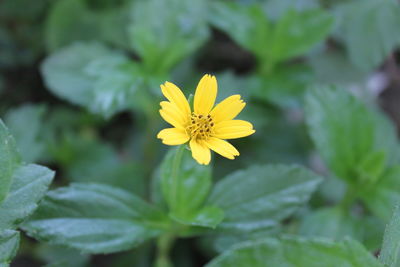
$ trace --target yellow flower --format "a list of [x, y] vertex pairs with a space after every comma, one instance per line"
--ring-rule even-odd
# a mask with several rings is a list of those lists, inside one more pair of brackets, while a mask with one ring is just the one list
[[213, 108], [217, 94], [217, 81], [215, 76], [205, 74], [200, 81], [197, 87], [194, 98], [194, 111], [192, 112], [188, 102], [181, 90], [174, 84], [167, 82], [161, 86], [162, 93], [169, 100], [160, 102], [160, 113], [163, 119], [174, 127], [161, 130], [157, 136], [165, 145], [180, 145], [189, 141], [189, 144], [193, 157], [198, 163], [208, 165], [211, 159], [210, 149], [223, 156], [230, 159], [240, 155], [236, 148], [224, 139], [233, 139], [248, 136], [255, 132], [251, 123], [243, 120], [233, 120], [241, 112], [245, 105], [240, 95], [233, 95], [225, 99]]

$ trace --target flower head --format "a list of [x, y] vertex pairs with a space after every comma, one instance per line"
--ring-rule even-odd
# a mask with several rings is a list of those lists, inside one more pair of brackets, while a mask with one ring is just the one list
[[217, 81], [215, 76], [208, 75], [204, 75], [197, 87], [194, 98], [193, 112], [186, 98], [180, 89], [174, 84], [167, 82], [161, 86], [162, 93], [169, 100], [160, 102], [161, 107], [160, 112], [163, 119], [174, 127], [172, 128], [167, 128], [160, 131], [157, 136], [165, 145], [180, 145], [188, 142], [194, 159], [200, 164], [209, 164], [211, 157], [210, 149], [223, 156], [229, 159], [233, 159], [240, 154], [235, 147], [225, 140], [239, 138], [251, 135], [255, 132], [251, 123], [243, 120], [233, 120], [241, 112], [245, 105], [240, 95], [233, 95], [225, 99], [214, 107], [217, 94]]

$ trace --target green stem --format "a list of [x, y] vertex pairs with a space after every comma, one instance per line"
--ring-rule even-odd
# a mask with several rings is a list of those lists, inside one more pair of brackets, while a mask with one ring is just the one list
[[173, 266], [171, 261], [169, 257], [169, 254], [172, 246], [175, 240], [175, 235], [171, 232], [169, 232], [159, 237], [157, 241], [157, 256], [156, 261], [154, 266], [157, 267], [171, 267]]
[[357, 186], [352, 185], [348, 185], [345, 195], [342, 200], [339, 204], [338, 206], [342, 208], [343, 210], [348, 211], [351, 206], [355, 200], [356, 196], [356, 194], [355, 187]]
[[259, 72], [260, 72], [262, 76], [268, 76], [272, 73], [273, 73], [275, 67], [275, 63], [271, 60], [267, 58], [267, 59], [261, 62], [259, 66]]

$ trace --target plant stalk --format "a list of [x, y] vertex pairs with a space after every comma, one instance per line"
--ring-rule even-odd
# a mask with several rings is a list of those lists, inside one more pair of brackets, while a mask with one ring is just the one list
[[173, 265], [169, 257], [170, 251], [175, 240], [175, 235], [171, 232], [169, 232], [159, 237], [157, 241], [157, 256], [156, 261], [154, 266], [157, 267], [173, 267]]

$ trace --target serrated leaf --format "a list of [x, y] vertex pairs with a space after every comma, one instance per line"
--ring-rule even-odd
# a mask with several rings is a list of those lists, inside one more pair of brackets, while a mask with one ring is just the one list
[[4, 201], [0, 205], [0, 229], [16, 228], [19, 223], [20, 223], [38, 207], [38, 203], [46, 193], [55, 173], [47, 168], [38, 165], [30, 164], [28, 165], [22, 165], [15, 170], [12, 183], [8, 194]]
[[2, 121], [0, 119], [0, 204], [4, 200], [10, 188], [14, 171], [20, 163], [20, 156], [17, 151], [17, 147], [16, 146], [15, 141]]
[[166, 216], [157, 208], [147, 203], [129, 192], [106, 185], [96, 184], [76, 184], [50, 191], [31, 220], [24, 224], [23, 228], [29, 235], [52, 244], [67, 246], [89, 253], [109, 253], [126, 250], [134, 247], [149, 239], [153, 238], [161, 233], [168, 223]]
[[20, 238], [19, 237], [19, 232], [12, 230], [4, 230], [0, 231], [0, 265], [1, 267], [5, 267], [9, 266], [10, 261], [14, 258], [17, 252], [19, 245]]
[[339, 33], [343, 35], [348, 54], [352, 62], [359, 68], [365, 71], [369, 71], [378, 66], [389, 54], [393, 50], [400, 45], [400, 34], [398, 30], [400, 26], [400, 4], [396, 1], [392, 1], [366, 0], [364, 1], [354, 1], [338, 6], [337, 13], [340, 19], [339, 28]]
[[[361, 101], [357, 99], [344, 89], [332, 87], [322, 87], [311, 90], [306, 97], [306, 118], [311, 136], [319, 152], [332, 171], [340, 178], [344, 179], [351, 183], [355, 183], [358, 181], [367, 181], [376, 180], [386, 164], [394, 164], [398, 162], [399, 146], [394, 128], [387, 119], [382, 114], [377, 111], [368, 109]], [[370, 161], [374, 158], [379, 160]], [[376, 164], [376, 166], [371, 166], [371, 164]], [[366, 166], [366, 162], [370, 163]]]
[[230, 231], [249, 232], [267, 228], [276, 227], [280, 221], [288, 217], [300, 206], [307, 202], [321, 180], [317, 175], [301, 167], [296, 166], [278, 165], [266, 165], [262, 166], [255, 166], [245, 170], [235, 172], [221, 180], [216, 184], [209, 198], [208, 203], [219, 207], [225, 212], [225, 218], [217, 228], [224, 231]]
[[393, 215], [388, 225], [386, 226], [382, 248], [380, 252], [379, 259], [385, 266], [390, 267], [394, 267], [399, 266], [400, 262], [400, 206], [397, 206], [394, 211]]
[[323, 10], [320, 9], [308, 10], [301, 12], [289, 9], [284, 16], [283, 16], [278, 20], [274, 30], [271, 47], [268, 49], [269, 57], [273, 62], [280, 62], [304, 54], [319, 42], [326, 38], [332, 28], [333, 22], [333, 17]]
[[272, 26], [263, 11], [258, 6], [246, 6], [238, 4], [234, 2], [229, 2], [215, 1], [211, 3], [211, 12], [209, 16], [209, 19], [212, 25], [221, 30], [227, 33], [240, 45], [256, 55], [260, 58], [262, 58], [268, 45], [265, 41], [271, 37]]
[[200, 0], [150, 0], [146, 1], [134, 1], [132, 9], [132, 21], [128, 28], [130, 35], [131, 45], [141, 57], [148, 73], [153, 73], [160, 74], [168, 72], [175, 64], [198, 48], [205, 42], [209, 35], [209, 31], [205, 21], [206, 3]]
[[142, 81], [138, 66], [125, 55], [118, 51], [112, 50], [100, 43], [89, 42], [87, 43], [75, 43], [56, 52], [49, 56], [42, 64], [42, 73], [47, 87], [56, 95], [72, 103], [85, 107], [92, 112], [108, 117], [119, 111], [134, 107], [136, 102], [135, 99], [137, 88]]
[[200, 165], [194, 161], [189, 150], [186, 149], [184, 145], [175, 149], [171, 149], [167, 154], [160, 168], [161, 182], [161, 186], [164, 197], [169, 207], [172, 217], [182, 223], [194, 225], [213, 227], [220, 222], [224, 213], [216, 207], [205, 207], [203, 206], [211, 188], [211, 170], [210, 166]]
[[208, 267], [223, 267], [227, 266], [244, 267], [252, 266], [257, 267], [269, 266], [273, 267], [284, 266], [309, 267], [336, 267], [340, 266], [347, 267], [383, 267], [362, 245], [355, 241], [351, 240], [347, 240], [343, 242], [337, 243], [330, 241], [315, 239], [290, 238], [281, 240], [273, 239], [268, 239], [264, 241], [243, 243], [230, 250], [227, 251], [206, 265]]

